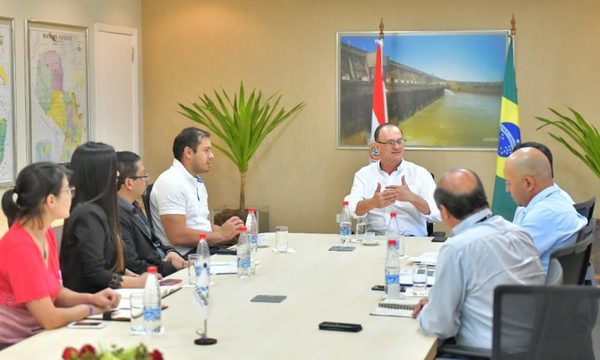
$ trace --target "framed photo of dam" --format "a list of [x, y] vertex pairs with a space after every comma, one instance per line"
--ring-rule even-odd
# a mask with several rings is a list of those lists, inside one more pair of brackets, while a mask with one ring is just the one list
[[[505, 65], [509, 31], [497, 31], [399, 32], [385, 32], [382, 61], [387, 107], [388, 122], [399, 125], [407, 142], [406, 146], [413, 149], [497, 150], [499, 124]], [[378, 32], [338, 32], [337, 37], [337, 147], [343, 149], [368, 148], [371, 132], [373, 92]]]

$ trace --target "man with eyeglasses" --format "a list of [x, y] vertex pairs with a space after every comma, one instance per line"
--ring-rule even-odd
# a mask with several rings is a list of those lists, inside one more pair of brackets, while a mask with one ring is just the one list
[[375, 131], [374, 136], [381, 159], [362, 168], [355, 175], [353, 184], [350, 194], [345, 198], [349, 203], [349, 207], [356, 216], [367, 216], [369, 229], [379, 234], [385, 233], [389, 220], [391, 212], [397, 212], [397, 220], [401, 230], [405, 235], [414, 236], [427, 236], [427, 221], [439, 222], [439, 215], [433, 196], [436, 185], [429, 171], [422, 167], [403, 159], [405, 140], [400, 128], [392, 124], [387, 123], [379, 126]]
[[173, 247], [163, 245], [153, 232], [148, 221], [140, 207], [137, 200], [143, 195], [147, 187], [149, 176], [146, 172], [140, 157], [135, 153], [127, 151], [117, 152], [118, 170], [118, 200], [121, 236], [125, 246], [125, 264], [127, 269], [139, 274], [146, 272], [148, 266], [157, 266], [160, 274], [166, 276], [175, 272], [187, 266], [187, 262], [181, 257]]

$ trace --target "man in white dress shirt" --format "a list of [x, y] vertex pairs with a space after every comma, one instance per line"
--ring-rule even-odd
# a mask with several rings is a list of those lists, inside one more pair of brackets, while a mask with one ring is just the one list
[[433, 197], [435, 183], [430, 172], [422, 167], [407, 161], [403, 158], [405, 141], [401, 130], [397, 126], [388, 123], [379, 126], [375, 131], [374, 136], [381, 159], [362, 168], [355, 175], [353, 184], [350, 194], [345, 198], [349, 203], [350, 210], [357, 216], [367, 216], [370, 231], [380, 234], [385, 233], [391, 212], [396, 212], [400, 229], [405, 235], [420, 236], [427, 236], [426, 221], [439, 222], [439, 213]]
[[173, 246], [183, 257], [196, 250], [200, 233], [206, 233], [208, 244], [215, 245], [229, 241], [239, 233], [239, 229], [244, 223], [235, 216], [226, 221], [222, 226], [212, 225], [209, 219], [208, 196], [206, 188], [200, 174], [208, 172], [214, 157], [209, 133], [194, 127], [190, 127], [181, 131], [174, 140], [173, 149], [174, 160], [170, 168], [163, 172], [154, 183], [151, 193], [151, 213], [155, 232], [163, 244], [167, 246]]

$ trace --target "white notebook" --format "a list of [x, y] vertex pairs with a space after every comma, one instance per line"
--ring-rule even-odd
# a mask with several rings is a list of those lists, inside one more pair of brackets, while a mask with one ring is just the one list
[[378, 303], [377, 307], [369, 315], [388, 316], [407, 317], [411, 317], [414, 309], [420, 298], [406, 298], [404, 299], [385, 299]]

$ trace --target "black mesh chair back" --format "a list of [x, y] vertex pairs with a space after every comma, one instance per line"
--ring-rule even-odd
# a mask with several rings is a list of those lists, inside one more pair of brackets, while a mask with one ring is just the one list
[[563, 272], [563, 284], [569, 285], [583, 285], [591, 253], [591, 248], [594, 237], [595, 221], [580, 230], [577, 235], [577, 242], [573, 245], [557, 250], [551, 254], [550, 259], [557, 259], [561, 264]]
[[593, 213], [595, 205], [595, 197], [592, 197], [592, 198], [586, 201], [579, 203], [577, 203], [573, 205], [578, 213], [587, 218], [589, 224], [593, 216]]
[[579, 359], [583, 360], [600, 358], [600, 321], [598, 308], [600, 304], [600, 288], [577, 286], [538, 286], [504, 285], [496, 288], [494, 295], [494, 309], [492, 359], [497, 360], [525, 359], [530, 360]]
[[146, 215], [150, 224], [150, 227], [153, 228], [153, 223], [151, 213], [150, 199], [150, 195], [152, 190], [153, 184], [148, 184], [148, 185], [145, 192], [142, 196], [142, 198]]

